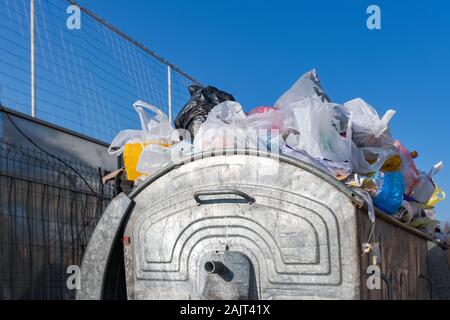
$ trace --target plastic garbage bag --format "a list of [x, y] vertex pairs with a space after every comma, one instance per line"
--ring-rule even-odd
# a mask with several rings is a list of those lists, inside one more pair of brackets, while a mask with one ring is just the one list
[[281, 153], [285, 155], [299, 160], [310, 164], [314, 166], [324, 172], [334, 177], [339, 180], [343, 180], [351, 174], [352, 170], [351, 163], [347, 162], [337, 162], [319, 158], [315, 158], [310, 155], [306, 152], [302, 150], [297, 150], [290, 146], [290, 143], [294, 145], [297, 144], [290, 141], [292, 140], [297, 141], [292, 133], [287, 136], [285, 140], [281, 139], [280, 142], [280, 149]]
[[142, 144], [146, 139], [146, 133], [142, 130], [121, 130], [113, 140], [108, 149], [108, 153], [111, 155], [116, 155], [118, 156], [124, 153], [124, 146], [128, 143], [133, 143]]
[[380, 119], [377, 111], [363, 100], [359, 98], [346, 102], [340, 107], [346, 112], [353, 115], [353, 140], [358, 147], [384, 147], [387, 143], [392, 144], [392, 141], [390, 137], [389, 128], [388, 124], [397, 111], [392, 110], [388, 110], [384, 116]]
[[166, 164], [170, 163], [171, 156], [170, 147], [164, 147], [157, 145], [149, 145], [141, 152], [139, 160], [136, 169], [139, 172], [146, 175], [149, 175], [157, 171]]
[[430, 200], [434, 193], [436, 188], [436, 185], [433, 179], [434, 176], [443, 169], [443, 163], [442, 161], [434, 165], [432, 169], [427, 173], [420, 171], [420, 180], [417, 185], [413, 189], [411, 195], [417, 202], [425, 204]]
[[[131, 143], [147, 144], [156, 143], [170, 143], [175, 130], [171, 125], [166, 115], [160, 110], [154, 106], [140, 100], [134, 103], [133, 106], [138, 114], [139, 114], [142, 130], [122, 130], [115, 138], [108, 149], [109, 154], [114, 155], [119, 155], [123, 153], [125, 145]], [[151, 111], [154, 115], [150, 117], [145, 110]]]
[[278, 109], [270, 107], [257, 107], [250, 112], [246, 117], [247, 127], [249, 129], [265, 129], [270, 130], [272, 129], [281, 130], [283, 126], [284, 118], [284, 112]]
[[395, 148], [391, 147], [381, 148], [383, 147], [374, 147], [358, 148], [355, 143], [352, 143], [352, 158], [353, 172], [360, 174], [367, 174], [375, 172], [380, 171], [388, 159], [392, 158], [398, 154]]
[[270, 153], [274, 154], [279, 155], [282, 141], [282, 137], [278, 129], [254, 128], [250, 128], [252, 127], [246, 129], [245, 133], [246, 149], [252, 150], [256, 150]]
[[[284, 111], [285, 115], [282, 131], [283, 133], [293, 131], [298, 133], [299, 141], [298, 145], [288, 144], [296, 150], [303, 149], [316, 158], [323, 158], [337, 162], [348, 161], [353, 165], [353, 172], [363, 174], [379, 171], [387, 160], [397, 155], [396, 151], [389, 133], [388, 123], [396, 111], [390, 110], [381, 120], [375, 109], [359, 98], [348, 102], [343, 106], [329, 103], [330, 100], [320, 85], [319, 78], [314, 70], [303, 75], [276, 103], [275, 107]], [[305, 104], [306, 98], [316, 102], [315, 106], [322, 104], [324, 108], [316, 107], [297, 110], [299, 104]], [[332, 123], [333, 131], [329, 130], [331, 128], [325, 123]], [[324, 139], [317, 140], [318, 135]], [[347, 128], [350, 123], [351, 128]], [[342, 140], [342, 136], [347, 137]], [[325, 134], [324, 130], [328, 130]]]
[[[140, 156], [144, 148], [150, 145], [162, 147], [169, 147], [174, 143], [173, 139], [176, 135], [176, 131], [171, 125], [166, 115], [159, 109], [145, 102], [139, 100], [133, 105], [140, 118], [142, 130], [125, 130], [120, 132], [112, 142], [108, 150], [111, 155], [121, 155], [123, 152], [123, 159], [126, 173], [129, 180], [136, 180], [143, 174], [136, 169], [139, 161]], [[151, 116], [146, 112], [151, 111]]]
[[444, 166], [444, 165], [443, 161], [440, 161], [431, 168], [428, 174], [429, 177], [433, 177], [438, 173], [443, 170]]
[[335, 105], [328, 103], [324, 103], [320, 100], [316, 98], [304, 98], [304, 99], [291, 105], [290, 108], [294, 116], [295, 122], [295, 129], [299, 132], [298, 139], [295, 146], [290, 146], [297, 150], [304, 150], [310, 155], [316, 158], [320, 158], [338, 162], [351, 162], [352, 156], [352, 143], [351, 138], [352, 134], [352, 121], [350, 117], [345, 138], [340, 133], [341, 129], [339, 121], [335, 117]]
[[162, 168], [173, 163], [176, 163], [184, 157], [190, 155], [192, 152], [192, 144], [183, 141], [169, 147], [158, 145], [153, 144], [146, 147], [142, 152], [139, 159], [136, 169], [139, 172], [145, 175], [149, 175], [153, 174]]
[[314, 69], [309, 72], [305, 73], [290, 89], [279, 98], [275, 104], [275, 108], [282, 109], [287, 109], [293, 104], [306, 98], [316, 98], [323, 102], [331, 102], [330, 99], [322, 88], [320, 82], [320, 80], [315, 69]]
[[281, 137], [280, 132], [277, 128], [281, 125], [282, 121], [281, 111], [273, 109], [267, 112], [251, 114], [247, 116], [238, 102], [226, 101], [213, 108], [209, 114], [206, 121], [202, 124], [194, 139], [194, 148], [196, 153], [203, 151], [230, 149], [251, 149], [279, 154], [280, 144]]
[[428, 205], [433, 207], [437, 205], [436, 204], [444, 200], [445, 200], [446, 196], [445, 192], [440, 187], [436, 185], [435, 191], [434, 192], [427, 204]]
[[[364, 183], [373, 183], [376, 187], [376, 192], [370, 192], [374, 200], [374, 205], [389, 214], [395, 214], [401, 207], [403, 203], [404, 185], [404, 180], [403, 176], [400, 172], [386, 173], [378, 172], [364, 181]], [[363, 185], [364, 190], [368, 189]]]
[[[416, 167], [413, 156], [412, 157], [413, 153], [410, 153], [399, 141], [395, 141], [395, 145], [397, 149], [402, 160], [402, 164], [400, 170], [404, 176], [405, 182], [405, 194], [410, 195], [414, 187], [419, 183], [420, 179], [420, 173]], [[416, 156], [418, 154], [413, 154]]]
[[211, 110], [205, 122], [200, 127], [194, 138], [194, 147], [195, 153], [210, 150], [219, 150], [232, 148], [245, 149], [247, 144], [246, 139], [246, 116], [240, 104], [232, 101], [227, 101], [218, 105]]
[[363, 198], [367, 206], [368, 212], [368, 216], [371, 222], [375, 224], [376, 216], [373, 201], [368, 192], [361, 188], [353, 188], [354, 191]]
[[368, 190], [363, 188], [364, 181], [368, 178], [357, 174], [353, 174], [355, 175], [350, 176], [345, 180], [345, 184], [353, 190], [362, 197], [367, 205], [369, 219], [370, 219], [372, 223], [374, 223], [376, 217], [372, 198], [369, 192], [373, 190]]
[[[284, 111], [283, 133], [294, 131], [296, 126], [295, 120], [295, 116], [292, 112], [292, 106], [306, 98], [316, 99], [324, 103], [331, 103], [330, 99], [321, 86], [319, 78], [315, 69], [306, 73], [286, 92], [279, 98], [275, 104], [275, 108]], [[335, 115], [334, 116], [335, 120], [333, 125], [335, 126], [339, 133], [345, 135], [347, 128], [349, 117], [350, 115], [337, 105], [334, 105], [335, 111]]]
[[193, 139], [200, 126], [206, 119], [210, 111], [217, 105], [226, 101], [235, 101], [233, 96], [216, 88], [211, 86], [203, 87], [196, 85], [191, 85], [189, 88], [191, 98], [183, 108], [174, 121], [175, 127], [178, 129], [185, 129], [189, 131]]
[[332, 161], [351, 161], [351, 138], [352, 134], [350, 116], [342, 112], [338, 105], [330, 103], [330, 99], [322, 88], [315, 69], [303, 75], [288, 91], [281, 96], [275, 104], [275, 108], [283, 111], [285, 120], [283, 123], [283, 133], [290, 132], [296, 132], [298, 140], [296, 145], [288, 144], [292, 149], [305, 151], [314, 158], [326, 159]]
[[348, 176], [352, 170], [351, 116], [341, 111], [338, 105], [330, 103], [330, 99], [320, 85], [320, 81], [315, 70], [313, 70], [303, 75], [288, 91], [281, 96], [275, 104], [275, 108], [281, 111], [283, 118], [281, 124], [280, 131], [285, 140], [285, 144], [281, 146], [281, 152], [292, 157], [311, 163], [325, 172], [341, 180]]
[[251, 110], [249, 114], [262, 114], [274, 111], [276, 110], [275, 108], [267, 106], [260, 106]]

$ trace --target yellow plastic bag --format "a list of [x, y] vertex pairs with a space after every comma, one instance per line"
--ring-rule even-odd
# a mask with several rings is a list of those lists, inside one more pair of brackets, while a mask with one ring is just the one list
[[427, 205], [434, 207], [436, 204], [446, 199], [446, 195], [445, 193], [440, 187], [436, 186], [435, 190], [432, 196], [428, 202]]
[[149, 141], [144, 143], [131, 143], [125, 144], [123, 152], [123, 158], [125, 169], [127, 176], [128, 180], [132, 180], [133, 181], [137, 179], [144, 174], [136, 170], [137, 165], [139, 161], [143, 149], [149, 145], [154, 144], [167, 148], [172, 146], [172, 144], [161, 142], [163, 141]]

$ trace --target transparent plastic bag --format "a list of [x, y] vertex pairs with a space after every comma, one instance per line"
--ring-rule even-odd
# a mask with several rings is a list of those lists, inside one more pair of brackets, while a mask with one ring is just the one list
[[275, 104], [275, 109], [281, 110], [283, 115], [283, 123], [281, 128], [280, 128], [283, 134], [293, 132], [291, 131], [296, 131], [296, 120], [295, 122], [296, 115], [294, 114], [292, 109], [293, 105], [307, 98], [319, 101], [325, 105], [329, 104], [333, 106], [334, 110], [334, 115], [333, 124], [340, 134], [346, 134], [348, 122], [350, 115], [344, 111], [336, 104], [332, 104], [330, 99], [321, 86], [319, 78], [315, 69], [311, 71], [306, 73], [287, 91], [279, 98]]
[[285, 109], [289, 108], [293, 104], [298, 102], [306, 98], [316, 98], [323, 102], [330, 102], [330, 99], [322, 88], [320, 82], [320, 80], [315, 69], [314, 69], [304, 74], [287, 92], [286, 92], [279, 98], [275, 104], [275, 108], [280, 109]]
[[[339, 180], [343, 180], [350, 175], [352, 171], [352, 167], [351, 163], [347, 162], [340, 162], [332, 161], [320, 158], [315, 158], [310, 155], [306, 152], [302, 150], [297, 150], [291, 147], [292, 141], [296, 141], [294, 134], [290, 134], [285, 140], [281, 139], [280, 142], [280, 149], [281, 153], [285, 155], [299, 160], [310, 164], [314, 166], [324, 172], [334, 177]], [[294, 145], [297, 143], [293, 143]]]
[[196, 153], [209, 150], [218, 150], [232, 148], [240, 148], [244, 149], [246, 146], [246, 116], [240, 104], [236, 102], [226, 101], [214, 107], [208, 115], [206, 121], [202, 124], [194, 138], [194, 149]]
[[136, 169], [139, 172], [146, 175], [149, 175], [156, 172], [162, 167], [170, 163], [171, 161], [171, 156], [170, 147], [164, 147], [157, 145], [153, 144], [146, 147], [142, 152], [139, 159]]
[[[386, 161], [397, 154], [397, 150], [390, 148], [373, 147], [361, 148], [357, 148], [356, 144], [352, 143], [352, 158], [353, 172], [360, 174], [368, 174], [374, 172], [380, 171]], [[372, 163], [367, 160], [370, 159]]]
[[[139, 115], [142, 128], [142, 130], [122, 130], [115, 138], [108, 149], [109, 154], [114, 155], [122, 155], [125, 144], [130, 143], [157, 143], [160, 141], [168, 142], [170, 141], [175, 130], [171, 125], [166, 115], [160, 109], [140, 100], [135, 102], [133, 106]], [[146, 112], [146, 110], [153, 112], [154, 116], [150, 117]]]
[[108, 149], [108, 153], [111, 155], [116, 155], [118, 156], [124, 153], [124, 146], [128, 143], [141, 143], [145, 140], [146, 136], [145, 132], [141, 130], [121, 130], [117, 135], [112, 142]]
[[435, 191], [436, 185], [433, 179], [434, 176], [443, 169], [443, 163], [442, 161], [433, 166], [433, 167], [428, 174], [424, 172], [420, 172], [420, 180], [417, 185], [413, 189], [411, 195], [417, 202], [425, 204], [429, 202]]
[[380, 119], [377, 111], [363, 100], [359, 98], [346, 102], [340, 107], [346, 112], [353, 115], [353, 140], [358, 147], [382, 147], [387, 143], [392, 144], [389, 132], [389, 127], [388, 125], [393, 116], [395, 115], [396, 111], [392, 110], [388, 110], [384, 116]]
[[162, 168], [173, 163], [177, 162], [186, 156], [192, 153], [192, 144], [183, 141], [169, 147], [165, 147], [160, 145], [151, 144], [142, 151], [136, 169], [139, 172], [146, 175], [151, 175], [158, 171]]
[[[172, 126], [168, 119], [167, 115], [157, 108], [143, 101], [139, 100], [133, 105], [140, 117], [142, 127], [146, 135], [146, 139], [157, 139], [170, 141], [175, 130]], [[149, 116], [146, 110], [153, 112], [155, 116]]]
[[284, 117], [284, 112], [281, 110], [268, 107], [261, 107], [254, 109], [251, 113], [247, 115], [246, 120], [246, 125], [247, 129], [256, 129], [277, 130], [281, 130], [283, 125]]
[[357, 187], [353, 187], [352, 189], [359, 195], [363, 198], [367, 206], [368, 212], [368, 216], [371, 222], [375, 224], [376, 216], [373, 201], [368, 192], [361, 188]]
[[306, 98], [291, 105], [291, 109], [295, 118], [295, 129], [299, 132], [297, 144], [294, 149], [299, 150], [303, 150], [313, 157], [325, 159], [338, 162], [343, 162], [347, 161], [351, 163], [352, 155], [352, 146], [351, 142], [352, 132], [352, 116], [349, 120], [345, 137], [341, 136], [340, 132], [341, 130], [340, 123], [335, 116], [335, 105], [328, 103], [324, 103], [320, 100], [316, 98]]
[[[177, 138], [176, 131], [171, 125], [166, 115], [157, 108], [144, 102], [139, 100], [134, 103], [134, 107], [140, 118], [142, 130], [124, 130], [119, 133], [108, 148], [108, 152], [112, 155], [119, 155], [123, 154], [123, 159], [126, 173], [129, 180], [137, 180], [143, 173], [138, 170], [140, 157], [143, 150], [150, 145], [160, 149], [170, 147], [173, 142], [173, 137]], [[154, 114], [150, 117], [147, 111], [150, 111]]]
[[280, 141], [282, 140], [281, 129], [283, 127], [284, 115], [283, 111], [269, 107], [258, 107], [248, 114], [246, 118], [246, 130], [247, 148], [272, 153], [279, 153], [280, 149]]

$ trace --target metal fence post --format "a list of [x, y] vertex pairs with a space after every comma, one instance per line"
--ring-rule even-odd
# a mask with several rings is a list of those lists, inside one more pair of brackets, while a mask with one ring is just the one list
[[30, 0], [30, 40], [31, 70], [31, 113], [32, 117], [36, 117], [36, 97], [35, 74], [35, 0]]
[[172, 66], [168, 65], [168, 114], [169, 122], [172, 123], [172, 93], [171, 72], [171, 67]]

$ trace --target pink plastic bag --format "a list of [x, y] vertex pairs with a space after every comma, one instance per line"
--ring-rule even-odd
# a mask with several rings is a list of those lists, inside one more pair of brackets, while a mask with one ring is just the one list
[[399, 141], [395, 141], [395, 145], [399, 152], [402, 161], [401, 170], [400, 170], [404, 177], [405, 185], [405, 195], [411, 195], [412, 191], [417, 185], [421, 179], [421, 175], [416, 166], [413, 158], [410, 153]]

